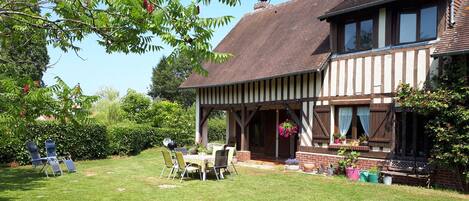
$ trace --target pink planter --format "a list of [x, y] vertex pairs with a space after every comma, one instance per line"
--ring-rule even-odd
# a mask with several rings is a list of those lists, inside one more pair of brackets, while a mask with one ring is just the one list
[[347, 178], [351, 179], [349, 180], [357, 181], [359, 179], [360, 175], [360, 170], [357, 168], [347, 167], [346, 170], [346, 174]]

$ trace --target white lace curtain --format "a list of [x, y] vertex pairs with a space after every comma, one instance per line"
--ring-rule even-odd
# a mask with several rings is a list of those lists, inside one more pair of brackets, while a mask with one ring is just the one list
[[353, 111], [351, 107], [343, 107], [339, 108], [339, 128], [340, 134], [342, 137], [346, 136], [347, 133], [350, 127], [352, 120], [352, 115]]
[[358, 107], [357, 110], [357, 115], [360, 119], [360, 121], [366, 135], [369, 136], [369, 124], [370, 118], [369, 120], [370, 112], [369, 107]]

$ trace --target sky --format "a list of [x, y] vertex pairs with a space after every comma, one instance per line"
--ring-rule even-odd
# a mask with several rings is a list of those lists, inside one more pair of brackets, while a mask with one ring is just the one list
[[[66, 53], [56, 48], [49, 46], [48, 49], [50, 60], [51, 68], [47, 70], [43, 78], [44, 82], [49, 86], [55, 83], [55, 77], [57, 76], [64, 80], [68, 85], [73, 86], [79, 83], [85, 94], [91, 95], [96, 93], [100, 88], [107, 87], [111, 87], [118, 90], [121, 96], [125, 95], [128, 88], [147, 94], [151, 81], [152, 68], [156, 66], [161, 57], [170, 54], [172, 50], [168, 48], [158, 52], [150, 52], [142, 55], [117, 53], [107, 54], [102, 46], [98, 45], [96, 41], [97, 36], [90, 36], [77, 45], [82, 49], [79, 52], [79, 58], [72, 50]], [[253, 7], [257, 0], [241, 0], [241, 5], [234, 7], [223, 5], [214, 0], [209, 6], [201, 8], [201, 15], [205, 17], [213, 17], [225, 15], [230, 15], [235, 17], [230, 24], [217, 28], [211, 42], [214, 48], [223, 39], [242, 17], [245, 14], [253, 11]], [[271, 4], [279, 4], [288, 0], [271, 0]]]

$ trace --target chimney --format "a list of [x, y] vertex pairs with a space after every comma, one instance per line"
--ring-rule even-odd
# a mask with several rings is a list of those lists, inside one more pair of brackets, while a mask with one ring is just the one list
[[254, 6], [254, 10], [258, 10], [269, 7], [270, 5], [269, 1], [271, 0], [258, 0], [258, 1]]

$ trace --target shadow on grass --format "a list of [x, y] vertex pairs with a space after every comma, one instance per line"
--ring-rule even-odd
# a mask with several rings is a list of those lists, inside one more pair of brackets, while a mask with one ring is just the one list
[[0, 168], [0, 201], [7, 200], [13, 200], [17, 198], [6, 197], [4, 191], [26, 191], [43, 187], [45, 185], [40, 182], [46, 178], [44, 174], [39, 172], [39, 170], [35, 170], [30, 168]]

